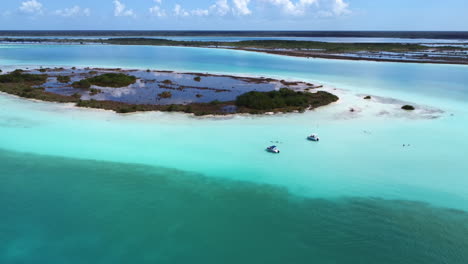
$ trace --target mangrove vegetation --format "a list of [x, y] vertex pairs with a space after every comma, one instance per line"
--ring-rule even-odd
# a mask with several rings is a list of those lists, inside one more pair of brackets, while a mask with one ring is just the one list
[[327, 92], [321, 91], [315, 93], [303, 92], [298, 92], [285, 88], [283, 88], [278, 91], [262, 92], [253, 91], [244, 94], [237, 97], [236, 104], [238, 107], [262, 111], [282, 111], [280, 110], [287, 111], [294, 110], [303, 111], [308, 108], [312, 107], [312, 108], [337, 101], [338, 97]]
[[[111, 110], [121, 113], [127, 113], [141, 111], [164, 111], [192, 113], [199, 116], [204, 115], [223, 115], [237, 113], [261, 114], [268, 112], [284, 112], [303, 111], [332, 103], [338, 100], [336, 96], [325, 91], [311, 92], [301, 92], [283, 88], [277, 91], [261, 92], [254, 91], [245, 93], [230, 101], [221, 101], [216, 98], [209, 102], [189, 102], [185, 104], [134, 104], [110, 100], [82, 99], [84, 94], [92, 96], [103, 92], [99, 88], [90, 88], [94, 85], [102, 87], [124, 87], [136, 81], [136, 77], [120, 73], [107, 73], [67, 84], [73, 76], [61, 76], [54, 72], [50, 77], [46, 74], [33, 74], [18, 69], [10, 73], [0, 75], [0, 91], [21, 97], [53, 102], [75, 103], [75, 106]], [[48, 90], [46, 83], [49, 77], [54, 78], [65, 87], [71, 87], [77, 89], [73, 94], [68, 93], [55, 93]], [[159, 99], [170, 98], [174, 95], [169, 91], [162, 91], [157, 94]], [[193, 96], [199, 98], [204, 95], [197, 93]], [[161, 83], [168, 84], [170, 80], [166, 80]]]
[[130, 85], [136, 82], [136, 77], [134, 76], [121, 73], [108, 73], [97, 76], [86, 79], [87, 80], [93, 85], [104, 87], [110, 87], [114, 88], [125, 87]]

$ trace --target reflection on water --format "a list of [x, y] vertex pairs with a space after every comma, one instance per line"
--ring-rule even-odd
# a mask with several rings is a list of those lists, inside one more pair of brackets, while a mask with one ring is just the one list
[[[165, 105], [174, 104], [207, 103], [215, 100], [222, 101], [233, 101], [240, 95], [252, 91], [258, 91], [263, 92], [277, 90], [284, 87], [296, 90], [314, 89], [316, 87], [312, 84], [303, 82], [290, 82], [264, 78], [239, 77], [224, 75], [217, 75], [193, 73], [180, 73], [165, 71], [152, 71], [109, 69], [75, 69], [54, 68], [56, 69], [50, 69], [32, 70], [31, 73], [37, 74], [46, 73], [49, 77], [46, 83], [41, 86], [48, 92], [70, 96], [74, 94], [80, 94], [82, 100], [88, 100], [92, 99], [102, 101], [107, 100], [135, 104]], [[107, 73], [118, 73], [121, 72], [138, 77], [136, 82], [126, 87], [117, 88], [92, 86], [92, 90], [99, 91], [94, 93], [89, 89], [72, 88], [72, 83], [87, 78]], [[57, 80], [57, 76], [70, 76], [70, 82], [61, 83]], [[164, 98], [159, 95], [164, 92], [170, 92], [170, 98]]]
[[124, 164], [76, 160], [1, 151], [0, 156], [0, 211], [0, 263], [304, 263], [468, 263], [468, 214], [462, 211], [431, 207], [422, 203], [374, 198], [304, 199], [290, 195], [286, 190], [277, 187], [209, 178], [176, 170]]

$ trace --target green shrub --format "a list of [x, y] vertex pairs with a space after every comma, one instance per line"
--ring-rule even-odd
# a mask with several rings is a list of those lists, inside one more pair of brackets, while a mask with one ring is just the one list
[[93, 96], [98, 94], [102, 92], [101, 90], [93, 88], [91, 88], [90, 91], [90, 95]]
[[134, 76], [124, 74], [120, 73], [106, 73], [108, 74], [104, 74], [90, 78], [87, 79], [91, 84], [103, 87], [111, 87], [115, 88], [124, 87], [128, 86], [136, 82], [136, 77]]
[[194, 113], [196, 117], [197, 116], [203, 116], [211, 114], [210, 113], [206, 111], [199, 111]]
[[71, 81], [71, 80], [70, 76], [57, 76], [57, 81], [61, 83], [67, 83]]
[[306, 96], [302, 93], [293, 91], [285, 88], [283, 88], [278, 91], [264, 92], [258, 92], [254, 91], [238, 96], [236, 102], [237, 106], [242, 106], [254, 109], [263, 110], [267, 109], [282, 108], [288, 106], [306, 106], [308, 101]]
[[185, 109], [184, 112], [187, 113], [193, 113], [193, 111], [192, 106], [188, 105]]
[[164, 92], [158, 94], [159, 98], [170, 98], [172, 97], [172, 93], [168, 91], [164, 91]]
[[201, 77], [198, 76], [194, 78], [194, 81], [199, 82], [201, 81]]
[[324, 92], [310, 93], [298, 92], [285, 88], [283, 88], [278, 91], [262, 92], [253, 91], [241, 95], [236, 98], [236, 106], [260, 110], [270, 110], [282, 108], [295, 108], [295, 110], [301, 110], [313, 106], [317, 106], [330, 103], [339, 99], [330, 93]]
[[47, 75], [39, 74], [26, 74], [21, 70], [16, 70], [8, 74], [0, 75], [0, 83], [20, 83], [25, 82], [44, 83], [47, 79]]
[[88, 89], [91, 87], [91, 83], [87, 80], [89, 79], [82, 79], [84, 80], [77, 81], [72, 83], [72, 86], [73, 88]]
[[163, 84], [170, 85], [174, 83], [172, 81], [167, 79], [167, 80], [162, 81]]
[[127, 107], [122, 107], [115, 110], [117, 111], [115, 112], [120, 113], [128, 113], [136, 111], [131, 108]]
[[[166, 109], [166, 111], [171, 112], [181, 111], [182, 108], [178, 105], [173, 104], [169, 105]], [[182, 107], [184, 107], [183, 105]]]
[[365, 96], [364, 99], [369, 100], [371, 99], [371, 96]]

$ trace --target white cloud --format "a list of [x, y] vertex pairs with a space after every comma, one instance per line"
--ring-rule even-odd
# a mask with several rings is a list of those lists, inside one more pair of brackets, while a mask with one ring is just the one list
[[134, 17], [136, 16], [133, 10], [134, 9], [126, 9], [126, 6], [118, 0], [115, 0], [113, 1], [114, 5], [114, 16], [130, 16]]
[[291, 15], [304, 15], [306, 12], [307, 8], [308, 8], [312, 5], [318, 5], [318, 0], [300, 0], [295, 3], [294, 3], [290, 0], [263, 0], [263, 1], [274, 5], [280, 7], [283, 13]]
[[351, 11], [347, 8], [349, 7], [349, 3], [344, 2], [344, 0], [334, 0], [333, 7], [332, 9], [334, 14], [338, 16], [345, 14], [351, 13]]
[[57, 10], [54, 13], [54, 14], [65, 17], [82, 16], [90, 16], [91, 10], [88, 8], [82, 8], [78, 6], [72, 6], [74, 7]]
[[189, 12], [188, 13], [185, 9], [184, 10], [180, 4], [176, 4], [174, 8], [174, 12], [175, 16], [188, 16], [190, 15]]
[[163, 4], [162, 3], [162, 0], [154, 0], [154, 1], [157, 5], [154, 6], [150, 8], [149, 9], [150, 14], [152, 14], [154, 16], [160, 17], [164, 17], [168, 14], [166, 14], [166, 10], [162, 9], [159, 5]]
[[233, 0], [234, 5], [235, 9], [235, 12], [240, 15], [250, 15], [252, 12], [249, 8], [248, 6], [250, 2], [250, 0]]
[[149, 11], [152, 15], [159, 17], [164, 17], [166, 16], [166, 12], [163, 8], [162, 10], [159, 6], [154, 6], [150, 8]]
[[[232, 0], [232, 5], [231, 6], [228, 0], [216, 0], [216, 2], [207, 8], [198, 8], [191, 10], [184, 9], [180, 4], [175, 4], [173, 11], [168, 14], [161, 7], [162, 0], [154, 0], [152, 1], [158, 4], [149, 9], [150, 13], [155, 16], [161, 17], [173, 14], [172, 15], [180, 17], [195, 16], [225, 16], [229, 14], [242, 16], [252, 14], [253, 12], [250, 7], [250, 3], [261, 3], [273, 6], [277, 8], [285, 15], [298, 16], [303, 16], [307, 14], [314, 14], [317, 16], [326, 17], [339, 16], [351, 13], [347, 0], [252, 0]], [[122, 9], [126, 9], [124, 5]]]
[[205, 9], [197, 9], [190, 11], [191, 14], [197, 16], [208, 16], [209, 14], [209, 10]]
[[183, 8], [180, 4], [176, 4], [173, 11], [174, 15], [183, 17], [190, 16], [208, 16], [213, 15], [224, 16], [228, 14], [232, 9], [229, 5], [227, 0], [217, 0], [216, 3], [205, 9], [199, 8], [198, 8], [191, 10], [187, 10]]
[[219, 0], [208, 9], [210, 9], [210, 13], [213, 13], [220, 16], [224, 16], [228, 14], [231, 10], [231, 8], [228, 3], [227, 0]]
[[295, 1], [291, 0], [260, 0], [260, 1], [279, 7], [283, 13], [288, 15], [303, 16], [314, 7], [316, 12], [319, 16], [323, 16], [327, 17], [334, 16], [338, 16], [350, 13], [351, 12], [348, 8], [350, 3], [346, 3], [345, 0], [299, 0]]
[[86, 16], [90, 16], [91, 14], [91, 9], [87, 8], [83, 9], [83, 14]]
[[19, 8], [20, 11], [24, 13], [35, 14], [42, 14], [43, 12], [43, 4], [35, 0], [31, 0], [29, 1], [22, 2], [20, 7]]

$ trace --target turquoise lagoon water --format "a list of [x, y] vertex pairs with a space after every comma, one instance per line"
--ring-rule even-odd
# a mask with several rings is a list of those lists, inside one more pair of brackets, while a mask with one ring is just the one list
[[[74, 108], [68, 105], [29, 101], [0, 94], [0, 263], [258, 263], [468, 263], [468, 165], [466, 161], [468, 117], [468, 66], [364, 62], [294, 58], [227, 50], [161, 47], [0, 45], [0, 64], [2, 69], [47, 66], [94, 66], [246, 74], [319, 82], [349, 91], [341, 102], [308, 113], [260, 117], [242, 116], [227, 118], [196, 118], [182, 114], [144, 113], [121, 115], [105, 111]], [[446, 111], [436, 120], [399, 112], [397, 105], [378, 106], [397, 115], [375, 115], [366, 110], [356, 115], [350, 115], [347, 106], [360, 103], [356, 94], [369, 94], [394, 98]], [[263, 148], [274, 143], [282, 149], [281, 155], [268, 155]], [[318, 132], [323, 140], [318, 145], [304, 140], [310, 132]]]

